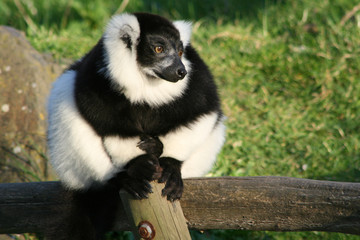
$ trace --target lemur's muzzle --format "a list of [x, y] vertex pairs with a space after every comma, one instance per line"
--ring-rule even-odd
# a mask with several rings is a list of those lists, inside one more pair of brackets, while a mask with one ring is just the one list
[[176, 82], [184, 78], [187, 74], [186, 68], [185, 67], [180, 58], [181, 57], [175, 56], [177, 57], [174, 57], [172, 64], [168, 66], [163, 68], [159, 71], [156, 71], [156, 74], [161, 78], [168, 81], [172, 82]]

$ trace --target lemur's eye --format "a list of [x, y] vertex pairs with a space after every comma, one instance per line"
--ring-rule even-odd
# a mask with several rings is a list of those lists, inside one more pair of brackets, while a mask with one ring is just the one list
[[179, 51], [178, 54], [180, 58], [183, 54], [183, 51]]
[[156, 46], [154, 50], [155, 50], [156, 53], [161, 53], [165, 50], [164, 49], [162, 46]]

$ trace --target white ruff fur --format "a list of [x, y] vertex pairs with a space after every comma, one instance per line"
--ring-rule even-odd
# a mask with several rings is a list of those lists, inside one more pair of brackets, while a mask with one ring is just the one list
[[[137, 19], [134, 15], [127, 14], [123, 14], [112, 17], [105, 31], [104, 38], [104, 43], [106, 50], [106, 56], [109, 74], [114, 82], [114, 86], [118, 86], [132, 103], [138, 103], [145, 102], [152, 106], [159, 106], [170, 102], [179, 96], [181, 96], [187, 87], [188, 77], [185, 78], [175, 83], [170, 82], [160, 79], [148, 79], [144, 73], [140, 71], [139, 67], [136, 60], [136, 47], [133, 46], [131, 50], [127, 48], [123, 41], [120, 38], [125, 35], [130, 36], [133, 43], [137, 42], [140, 35], [140, 28]], [[183, 57], [182, 60], [187, 71], [190, 72], [190, 62]], [[184, 37], [180, 31], [181, 38], [185, 40], [184, 41], [191, 36], [187, 31]], [[180, 25], [184, 28], [183, 24], [177, 24]], [[191, 26], [189, 25], [191, 31]]]
[[180, 38], [183, 43], [184, 47], [188, 45], [190, 42], [192, 31], [192, 23], [187, 21], [180, 20], [172, 22], [174, 25], [178, 30], [180, 34]]
[[58, 78], [54, 84], [50, 95], [48, 108], [49, 118], [48, 139], [49, 137], [49, 152], [52, 165], [62, 181], [69, 187], [74, 189], [87, 188], [95, 181], [103, 182], [111, 178], [116, 171], [109, 158], [103, 148], [101, 139], [81, 116], [76, 107], [74, 96], [74, 89], [76, 72], [72, 71], [68, 71]]

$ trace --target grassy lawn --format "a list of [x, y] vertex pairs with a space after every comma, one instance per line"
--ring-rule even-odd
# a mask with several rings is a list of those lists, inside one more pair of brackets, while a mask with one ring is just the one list
[[[96, 43], [108, 18], [116, 12], [127, 11], [147, 11], [160, 14], [173, 19], [187, 19], [194, 22], [193, 44], [210, 67], [216, 79], [222, 98], [223, 108], [227, 118], [227, 140], [217, 164], [209, 176], [248, 176], [271, 175], [342, 181], [360, 181], [360, 11], [351, 11], [359, 2], [354, 0], [253, 1], [220, 0], [204, 1], [199, 0], [170, 2], [165, 0], [151, 1], [131, 0], [126, 6], [114, 1], [96, 0], [88, 4], [83, 0], [34, 1], [6, 0], [0, 2], [0, 24], [11, 25], [25, 31], [30, 41], [39, 51], [51, 53], [60, 62], [64, 59], [75, 59], [80, 57]], [[360, 237], [342, 234], [313, 232], [307, 233], [293, 233], [220, 231], [193, 232], [193, 239], [360, 239]]]

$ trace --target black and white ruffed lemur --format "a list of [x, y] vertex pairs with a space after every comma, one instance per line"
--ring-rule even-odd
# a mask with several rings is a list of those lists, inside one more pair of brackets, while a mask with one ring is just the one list
[[[52, 165], [65, 187], [80, 194], [78, 198], [88, 202], [89, 207], [92, 201], [109, 201], [105, 198], [118, 196], [114, 193], [122, 187], [138, 199], [146, 198], [151, 191], [149, 181], [156, 180], [166, 183], [162, 193], [169, 200], [173, 201], [181, 197], [183, 190], [182, 178], [203, 176], [211, 169], [223, 144], [225, 136], [224, 120], [216, 87], [209, 69], [190, 44], [191, 26], [190, 22], [180, 21], [172, 22], [162, 17], [146, 13], [115, 15], [107, 25], [105, 32], [97, 44], [82, 58], [76, 62], [59, 77], [54, 84], [50, 94], [48, 106], [48, 146]], [[94, 223], [102, 220], [90, 220]]]

